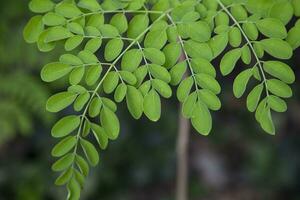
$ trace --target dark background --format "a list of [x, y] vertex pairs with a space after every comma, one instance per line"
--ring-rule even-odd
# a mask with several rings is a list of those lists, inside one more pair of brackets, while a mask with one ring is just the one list
[[[189, 192], [191, 200], [300, 200], [300, 108], [299, 79], [300, 53], [298, 49], [289, 64], [293, 67], [298, 78], [297, 82], [292, 86], [295, 94], [288, 102], [289, 109], [287, 113], [281, 114], [274, 114], [274, 119], [277, 129], [277, 134], [274, 138], [263, 132], [255, 121], [254, 116], [245, 109], [245, 98], [240, 100], [235, 99], [232, 94], [232, 78], [221, 79], [223, 90], [221, 97], [223, 104], [222, 110], [214, 114], [214, 127], [210, 136], [206, 138], [192, 130], [190, 134], [189, 163]], [[53, 183], [57, 174], [53, 173], [50, 168], [53, 159], [50, 155], [51, 149], [56, 141], [50, 137], [50, 127], [60, 116], [47, 113], [44, 108], [45, 101], [50, 94], [64, 89], [59, 84], [50, 85], [42, 83], [39, 78], [39, 72], [43, 64], [57, 59], [58, 52], [44, 54], [37, 51], [35, 46], [25, 44], [22, 37], [22, 30], [29, 17], [27, 1], [11, 0], [1, 4], [0, 9], [0, 164], [0, 200], [51, 200], [64, 199], [66, 192], [63, 188], [55, 187]], [[175, 150], [177, 134], [178, 104], [174, 97], [171, 101], [163, 102], [162, 119], [157, 123], [152, 123], [145, 119], [138, 121], [133, 120], [129, 115], [124, 105], [119, 106], [119, 113], [122, 128], [121, 137], [115, 142], [110, 143], [108, 150], [101, 152], [101, 165], [93, 169], [87, 181], [82, 199], [89, 200], [101, 199], [106, 200], [169, 200], [174, 199], [176, 160]]]

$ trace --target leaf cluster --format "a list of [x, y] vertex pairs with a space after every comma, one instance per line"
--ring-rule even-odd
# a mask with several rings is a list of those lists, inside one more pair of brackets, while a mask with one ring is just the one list
[[[232, 73], [242, 61], [247, 68], [238, 74], [233, 83], [233, 93], [238, 98], [242, 97], [248, 88], [252, 88], [247, 98], [247, 107], [250, 112], [255, 112], [256, 119], [264, 130], [271, 134], [276, 133], [270, 111], [284, 112], [288, 109], [284, 99], [292, 97], [292, 91], [289, 85], [295, 81], [295, 76], [291, 68], [282, 61], [291, 58], [294, 49], [300, 46], [299, 30], [299, 20], [289, 32], [286, 27], [294, 15], [299, 16], [300, 0], [263, 1], [255, 0], [168, 0], [106, 0], [99, 2], [95, 0], [66, 0], [56, 3], [49, 0], [32, 0], [28, 8], [38, 14], [30, 19], [24, 30], [24, 38], [29, 43], [36, 43], [40, 51], [49, 52], [59, 45], [63, 45], [66, 51], [57, 61], [45, 65], [40, 75], [45, 82], [52, 82], [67, 76], [69, 80], [67, 89], [50, 97], [47, 103], [47, 110], [56, 113], [72, 105], [77, 114], [65, 116], [55, 124], [52, 130], [52, 136], [61, 140], [53, 149], [52, 156], [59, 158], [52, 166], [53, 170], [62, 173], [56, 180], [56, 185], [67, 185], [69, 193], [68, 199], [79, 199], [81, 189], [89, 172], [89, 166], [96, 166], [100, 160], [97, 146], [103, 151], [107, 148], [109, 141], [117, 139], [120, 131], [120, 123], [116, 113], [118, 103], [125, 102], [129, 112], [134, 119], [139, 119], [143, 114], [152, 121], [159, 121], [161, 114], [161, 99], [172, 97], [172, 86], [177, 87], [176, 94], [178, 99], [182, 104], [182, 115], [190, 120], [193, 126], [201, 135], [208, 135], [212, 129], [212, 121], [211, 112], [221, 109], [221, 102], [218, 96], [221, 92], [221, 86], [217, 79], [217, 69], [211, 64], [214, 59], [221, 57], [220, 70], [222, 75], [226, 76]], [[97, 141], [96, 145], [89, 141], [92, 137]], [[263, 60], [266, 54], [273, 59]]]

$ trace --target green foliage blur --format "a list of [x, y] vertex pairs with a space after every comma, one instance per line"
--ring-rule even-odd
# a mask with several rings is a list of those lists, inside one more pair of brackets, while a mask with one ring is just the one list
[[[206, 138], [191, 130], [189, 154], [190, 176], [189, 191], [191, 200], [197, 200], [201, 199], [214, 200], [300, 200], [300, 123], [300, 108], [299, 79], [294, 86], [295, 96], [289, 102], [289, 111], [285, 114], [276, 115], [275, 122], [279, 128], [277, 136], [273, 137], [265, 134], [255, 122], [254, 117], [246, 111], [243, 100], [236, 100], [231, 93], [232, 81], [227, 79], [222, 79], [225, 88], [221, 98], [224, 103], [223, 109], [214, 115], [214, 129], [210, 137]], [[46, 100], [51, 93], [61, 90], [59, 85], [47, 86], [39, 80], [39, 72], [43, 64], [56, 59], [56, 53], [44, 54], [37, 51], [35, 46], [25, 44], [22, 37], [22, 30], [29, 17], [28, 1], [11, 0], [0, 3], [0, 154], [0, 200], [56, 200], [63, 199], [66, 191], [53, 185], [56, 174], [50, 171], [52, 160], [50, 153], [55, 141], [50, 136], [50, 127], [58, 116], [46, 113], [44, 106]], [[94, 168], [83, 193], [82, 200], [173, 200], [176, 176], [176, 146], [178, 111], [178, 106], [175, 99], [170, 103], [163, 102], [163, 117], [158, 123], [152, 123], [145, 119], [138, 121], [130, 119], [126, 110], [120, 106], [119, 111], [122, 129], [121, 137], [115, 142], [111, 143], [109, 149], [101, 154], [101, 167]], [[300, 51], [298, 50], [290, 64], [295, 70], [299, 78]]]

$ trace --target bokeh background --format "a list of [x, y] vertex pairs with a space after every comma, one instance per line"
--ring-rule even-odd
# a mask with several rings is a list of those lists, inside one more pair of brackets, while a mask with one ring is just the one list
[[[292, 86], [296, 95], [288, 101], [289, 109], [287, 113], [274, 116], [278, 134], [274, 137], [264, 134], [255, 121], [254, 116], [246, 111], [245, 104], [245, 99], [239, 100], [234, 98], [231, 91], [232, 79], [222, 79], [223, 91], [221, 98], [224, 102], [222, 110], [214, 115], [214, 128], [211, 136], [204, 138], [192, 130], [190, 134], [189, 161], [189, 192], [191, 200], [300, 200], [300, 96], [299, 92], [300, 80], [300, 52], [299, 49], [289, 63], [294, 69], [299, 80]], [[49, 135], [51, 126], [60, 116], [47, 113], [44, 108], [45, 101], [50, 94], [64, 89], [59, 83], [54, 85], [45, 85], [39, 78], [39, 72], [43, 64], [57, 59], [58, 51], [45, 54], [38, 52], [35, 46], [25, 44], [22, 37], [22, 30], [30, 14], [27, 8], [27, 1], [11, 0], [0, 3], [0, 200], [57, 200], [64, 199], [66, 191], [62, 188], [55, 187], [53, 183], [57, 174], [51, 172], [50, 166], [53, 161], [49, 153], [56, 141]], [[116, 142], [110, 143], [108, 150], [101, 153], [102, 162], [100, 166], [93, 169], [83, 193], [82, 200], [174, 200], [176, 173], [176, 156], [175, 151], [177, 134], [178, 102], [174, 99], [163, 103], [163, 117], [158, 123], [152, 123], [144, 119], [137, 121], [131, 119], [122, 105], [118, 111], [122, 126], [121, 136]]]

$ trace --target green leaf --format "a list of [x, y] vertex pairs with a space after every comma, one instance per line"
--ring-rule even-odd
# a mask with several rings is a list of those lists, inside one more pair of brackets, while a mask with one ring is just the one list
[[289, 86], [283, 82], [277, 79], [269, 79], [271, 80], [267, 80], [268, 90], [275, 95], [284, 98], [288, 98], [292, 97], [293, 92]]
[[56, 46], [56, 42], [47, 43], [46, 44], [45, 39], [48, 33], [48, 30], [46, 30], [42, 32], [39, 37], [37, 43], [38, 49], [42, 52], [49, 52], [53, 50]]
[[85, 72], [85, 68], [82, 66], [80, 67], [78, 67], [74, 69], [73, 70], [70, 75], [69, 77], [69, 81], [71, 85], [75, 85], [79, 84], [83, 77]]
[[117, 28], [109, 24], [104, 24], [102, 25], [101, 25], [99, 29], [101, 33], [102, 37], [106, 37], [113, 38], [119, 36], [119, 32]]
[[146, 15], [140, 14], [142, 15], [137, 15], [133, 17], [129, 24], [129, 25], [128, 29], [127, 34], [128, 37], [134, 39], [136, 38], [142, 33], [146, 30], [149, 24], [149, 19], [147, 15]]
[[288, 33], [288, 35], [286, 39], [286, 41], [290, 44], [293, 49], [295, 49], [299, 47], [300, 47], [300, 36], [299, 38], [300, 32], [300, 26], [296, 26], [292, 28], [291, 28]]
[[109, 72], [103, 82], [103, 88], [105, 92], [105, 93], [109, 94], [113, 92], [117, 86], [119, 82], [119, 76], [117, 72]]
[[62, 16], [52, 12], [51, 12], [47, 13], [47, 14], [43, 16], [43, 23], [48, 26], [55, 26], [64, 25], [66, 22], [65, 18]]
[[159, 120], [161, 115], [161, 103], [160, 98], [158, 94], [155, 90], [152, 89], [146, 96], [145, 94], [143, 106], [144, 108], [144, 112], [147, 117], [152, 121], [154, 121], [154, 122]]
[[167, 45], [166, 46], [163, 50], [163, 52], [165, 55], [165, 62], [164, 66], [167, 68], [170, 68], [174, 66], [177, 62], [180, 57], [181, 53], [181, 46], [177, 43], [171, 43]]
[[236, 98], [240, 98], [244, 94], [248, 83], [253, 74], [252, 71], [252, 69], [247, 69], [239, 74], [235, 79], [233, 85], [233, 91]]
[[275, 58], [283, 59], [287, 59], [291, 58], [293, 54], [293, 50], [289, 44], [289, 43], [277, 38], [273, 38], [269, 39], [265, 39], [260, 42], [262, 45], [265, 51]]
[[69, 73], [73, 68], [66, 64], [61, 63], [57, 62], [53, 63], [50, 63], [44, 66], [41, 72], [41, 77], [43, 81], [48, 82], [52, 82], [63, 77]]
[[199, 42], [207, 42], [211, 37], [211, 30], [209, 26], [206, 22], [202, 21], [199, 21], [191, 23], [188, 24], [188, 28], [187, 33], [191, 39], [196, 41]]
[[83, 8], [89, 10], [93, 12], [99, 11], [101, 9], [100, 5], [97, 0], [80, 0], [77, 5], [79, 6], [77, 7]]
[[286, 83], [291, 84], [295, 82], [295, 75], [293, 71], [289, 66], [282, 62], [276, 61], [267, 61], [266, 63], [265, 61], [263, 67], [266, 72], [275, 77], [281, 80]]
[[268, 104], [272, 110], [273, 110], [277, 112], [286, 112], [287, 110], [287, 105], [285, 101], [278, 97], [273, 95], [269, 95], [271, 96], [268, 96], [267, 100]]
[[209, 90], [205, 89], [203, 89], [198, 91], [198, 96], [200, 100], [206, 104], [209, 109], [216, 111], [220, 109], [221, 107], [221, 103], [219, 99], [214, 93]]
[[49, 112], [51, 112], [55, 113], [60, 111], [72, 104], [76, 98], [77, 95], [73, 93], [67, 92], [60, 92], [62, 93], [58, 93], [50, 97], [47, 102], [46, 107]]
[[91, 52], [86, 50], [82, 50], [84, 51], [80, 51], [78, 55], [79, 58], [86, 64], [97, 64], [99, 61], [97, 57]]
[[241, 49], [238, 48], [230, 51], [225, 54], [221, 61], [220, 65], [220, 69], [223, 76], [225, 76], [231, 73], [233, 70], [238, 60], [240, 59], [241, 55]]
[[145, 48], [144, 50], [144, 54], [147, 60], [151, 61], [153, 64], [164, 65], [166, 60], [165, 56], [163, 52], [155, 48]]
[[104, 54], [105, 60], [110, 62], [114, 60], [118, 57], [121, 52], [123, 48], [124, 44], [122, 40], [118, 38], [114, 39], [113, 39], [108, 42], [105, 48], [105, 50]]
[[180, 84], [177, 90], [177, 97], [180, 102], [184, 102], [186, 98], [187, 98], [190, 93], [191, 90], [194, 83], [194, 81], [192, 77], [187, 77], [189, 78], [184, 79]]
[[65, 138], [53, 147], [52, 152], [51, 151], [52, 156], [56, 157], [60, 157], [64, 155], [70, 151], [74, 148], [77, 142], [76, 136], [69, 136]]
[[207, 136], [210, 132], [212, 128], [212, 120], [211, 115], [208, 109], [205, 105], [205, 104], [200, 101], [199, 101], [196, 106], [194, 112], [194, 116], [191, 120], [193, 127], [201, 134], [205, 136]]
[[294, 10], [292, 5], [291, 2], [284, 1], [282, 2], [276, 2], [272, 7], [269, 12], [269, 16], [272, 17], [279, 19], [285, 26], [291, 19], [292, 19]]
[[128, 51], [123, 55], [121, 63], [121, 69], [126, 71], [133, 72], [135, 71], [140, 64], [142, 60], [142, 55], [143, 57], [141, 50], [137, 49], [132, 49]]
[[69, 30], [64, 27], [60, 26], [57, 26], [49, 28], [48, 34], [47, 35], [45, 39], [46, 44], [47, 43], [61, 40], [69, 38], [74, 35], [69, 31]]
[[59, 138], [64, 137], [68, 135], [73, 132], [73, 131], [79, 127], [80, 123], [80, 118], [79, 116], [71, 115], [72, 116], [68, 116], [64, 117], [57, 122], [53, 127], [51, 131], [51, 135], [56, 138]]
[[172, 90], [170, 86], [165, 82], [161, 80], [157, 79], [154, 79], [150, 82], [152, 82], [152, 85], [155, 89], [162, 97], [166, 98], [170, 98], [172, 95]]
[[89, 167], [88, 163], [84, 160], [84, 158], [78, 155], [76, 155], [75, 160], [78, 167], [84, 176], [87, 176], [89, 173]]
[[259, 35], [259, 33], [257, 27], [254, 23], [250, 22], [248, 23], [244, 23], [242, 26], [243, 29], [245, 33], [250, 40], [257, 40], [257, 39]]
[[198, 93], [194, 92], [188, 96], [185, 100], [182, 106], [182, 113], [184, 117], [189, 119], [190, 118], [194, 117], [194, 111], [196, 106], [197, 98], [197, 94]]
[[90, 98], [90, 94], [89, 92], [85, 92], [85, 93], [79, 95], [75, 101], [74, 104], [74, 110], [77, 111], [81, 111], [86, 104]]
[[146, 36], [144, 42], [145, 49], [146, 48], [153, 48], [160, 49], [165, 46], [165, 45], [167, 41], [167, 34], [165, 30], [153, 30], [155, 31], [150, 31]]
[[93, 118], [99, 115], [101, 107], [102, 107], [102, 103], [101, 101], [97, 96], [95, 99], [94, 97], [90, 104], [88, 111], [89, 116]]
[[294, 13], [298, 18], [300, 15], [300, 1], [298, 0], [292, 0], [292, 2], [294, 9]]
[[82, 65], [83, 63], [78, 57], [71, 54], [62, 54], [64, 55], [60, 56], [59, 61], [62, 63], [69, 65], [76, 65], [74, 66]]
[[193, 58], [203, 58], [209, 61], [211, 61], [213, 57], [213, 55], [212, 51], [210, 47], [207, 43], [201, 43], [191, 40], [189, 40], [184, 43], [184, 47], [188, 55]]
[[262, 128], [268, 133], [272, 135], [275, 135], [275, 128], [273, 123], [271, 114], [270, 109], [269, 107], [265, 107], [262, 111], [261, 115], [260, 120], [259, 119]]
[[39, 15], [37, 16], [32, 17], [26, 25], [23, 32], [23, 36], [26, 42], [29, 43], [33, 43], [37, 42], [40, 35], [43, 31], [44, 30], [44, 26], [42, 22], [42, 16]]
[[101, 123], [109, 139], [114, 140], [118, 138], [120, 130], [120, 124], [118, 119], [116, 115], [109, 109], [105, 107], [104, 107], [101, 112], [100, 117]]
[[99, 155], [96, 149], [93, 144], [86, 140], [82, 139], [80, 139], [80, 143], [83, 150], [88, 160], [91, 165], [92, 166], [96, 166], [99, 162]]
[[246, 64], [250, 64], [251, 62], [251, 58], [252, 54], [251, 56], [251, 51], [249, 47], [250, 46], [245, 46], [242, 48], [242, 52], [241, 57], [242, 61]]
[[187, 69], [187, 63], [188, 62], [185, 61], [181, 62], [175, 65], [170, 71], [171, 81], [170, 83], [173, 85], [178, 85], [181, 81]]
[[104, 150], [107, 148], [108, 144], [108, 138], [105, 132], [104, 128], [103, 128], [98, 125], [93, 123], [92, 125], [92, 129], [95, 137], [101, 149]]
[[242, 21], [246, 20], [248, 16], [247, 12], [243, 6], [241, 5], [233, 5], [230, 10], [232, 14], [237, 21]]
[[61, 15], [67, 18], [73, 18], [78, 16], [82, 14], [82, 13], [79, 8], [75, 7], [77, 6], [72, 3], [66, 2], [62, 2], [56, 5], [58, 6], [55, 7], [55, 11], [56, 13]]
[[119, 71], [119, 73], [121, 77], [123, 80], [124, 81], [129, 84], [131, 85], [135, 85], [137, 83], [137, 79], [133, 73], [126, 71]]
[[84, 49], [89, 51], [93, 53], [94, 53], [101, 47], [102, 43], [102, 39], [100, 38], [93, 38], [89, 40], [86, 44]]
[[32, 1], [31, 0], [29, 4], [29, 8], [32, 12], [39, 13], [45, 13], [50, 11], [54, 8], [55, 4], [50, 0], [33, 0]]
[[120, 34], [122, 34], [127, 31], [128, 27], [128, 24], [126, 16], [122, 13], [118, 13], [116, 14], [111, 18], [110, 23], [112, 25], [117, 28]]
[[80, 35], [77, 35], [73, 36], [67, 39], [65, 43], [65, 47], [64, 45], [66, 51], [71, 51], [78, 47], [83, 41], [84, 37]]
[[72, 23], [68, 23], [67, 26], [68, 30], [73, 33], [80, 35], [84, 35], [84, 31], [82, 26], [78, 23], [74, 22], [70, 22]]
[[61, 158], [52, 165], [52, 170], [57, 172], [66, 170], [67, 168], [71, 166], [74, 160], [74, 155], [70, 153]]
[[127, 89], [127, 93], [126, 97], [127, 105], [128, 109], [131, 114], [135, 119], [139, 119], [142, 115], [143, 111], [143, 97], [139, 90], [132, 86], [128, 86]]
[[92, 15], [91, 15], [88, 21], [87, 22], [87, 26], [91, 26], [94, 27], [98, 29], [100, 29], [100, 28], [104, 23], [104, 15], [99, 13], [97, 13]]
[[191, 61], [192, 68], [195, 74], [196, 73], [203, 73], [211, 76], [215, 78], [216, 78], [216, 71], [214, 67], [210, 62], [205, 59], [201, 58], [196, 58]]
[[195, 77], [197, 81], [197, 84], [204, 89], [207, 89], [211, 91], [216, 94], [219, 94], [221, 92], [221, 88], [218, 82], [212, 77], [208, 75], [203, 73], [198, 73], [200, 74], [196, 74]]
[[81, 189], [79, 184], [75, 178], [75, 176], [73, 176], [69, 182], [67, 186], [68, 190], [68, 200], [78, 200], [80, 199], [80, 195]]
[[115, 101], [119, 103], [123, 101], [125, 97], [127, 92], [127, 88], [126, 84], [122, 83], [116, 88], [114, 96]]
[[229, 42], [232, 47], [238, 47], [240, 46], [242, 41], [242, 37], [240, 29], [236, 27], [233, 27], [229, 32]]
[[256, 22], [257, 27], [260, 32], [266, 36], [272, 38], [278, 38], [282, 39], [286, 38], [287, 34], [287, 33], [286, 29], [284, 25], [280, 20], [273, 18], [264, 18], [266, 19], [262, 19]]
[[247, 98], [247, 107], [250, 112], [254, 112], [256, 109], [260, 100], [262, 93], [264, 87], [263, 84], [260, 84], [256, 86], [249, 94]]
[[158, 65], [154, 64], [150, 64], [149, 66], [149, 70], [151, 74], [154, 78], [159, 79], [167, 83], [169, 83], [171, 81], [171, 77], [167, 69]]
[[68, 169], [61, 174], [55, 181], [55, 185], [61, 186], [67, 184], [71, 178], [73, 174], [73, 170], [74, 169], [70, 168]]
[[102, 71], [102, 69], [101, 65], [93, 65], [89, 67], [86, 74], [85, 80], [87, 84], [87, 85], [91, 86], [95, 84], [101, 75]]
[[222, 33], [224, 34], [220, 34], [215, 36], [210, 39], [209, 44], [210, 47], [213, 53], [213, 57], [215, 58], [221, 54], [225, 49], [228, 43], [228, 34], [226, 33]]

